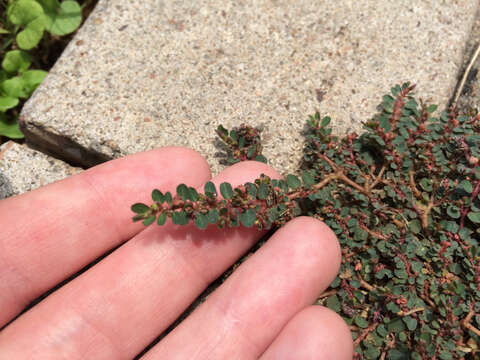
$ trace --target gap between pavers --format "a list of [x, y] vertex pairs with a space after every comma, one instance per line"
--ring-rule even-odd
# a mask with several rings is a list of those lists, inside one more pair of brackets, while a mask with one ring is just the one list
[[44, 154], [38, 151], [31, 149], [24, 145], [10, 141], [0, 146], [0, 200], [11, 196], [18, 195], [48, 184], [65, 178], [71, 175], [81, 172], [81, 168], [72, 167], [64, 162]]
[[73, 163], [90, 166], [105, 160], [165, 145], [182, 145], [194, 148], [207, 158], [216, 174], [221, 168], [215, 159], [214, 130], [219, 123], [231, 128], [245, 122], [255, 126], [264, 125], [264, 152], [271, 164], [284, 173], [296, 171], [301, 155], [303, 140], [300, 134], [308, 114], [320, 110], [323, 115], [331, 115], [335, 133], [343, 134], [351, 130], [361, 131], [361, 123], [374, 115], [383, 95], [394, 85], [409, 80], [418, 84], [417, 93], [424, 99], [445, 106], [456, 84], [464, 49], [478, 5], [476, 0], [442, 2], [434, 0], [376, 1], [365, 0], [311, 1], [239, 1], [201, 0], [193, 2], [100, 0], [97, 6], [44, 81], [24, 107], [20, 122], [29, 142]]

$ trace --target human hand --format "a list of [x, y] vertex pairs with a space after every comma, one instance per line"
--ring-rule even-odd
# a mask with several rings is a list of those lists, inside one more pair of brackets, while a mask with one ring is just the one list
[[[61, 181], [22, 195], [0, 201], [0, 328], [11, 321], [0, 333], [0, 359], [130, 359], [135, 357], [169, 326], [207, 286], [253, 245], [264, 233], [252, 228], [218, 229], [214, 226], [201, 231], [194, 226], [151, 226], [145, 229], [140, 223], [131, 223], [130, 205], [138, 200], [147, 200], [150, 190], [174, 191], [179, 182], [200, 188], [211, 176], [207, 163], [195, 152], [182, 148], [163, 148], [108, 162]], [[329, 309], [310, 305], [335, 277], [339, 269], [341, 257], [338, 241], [330, 229], [318, 220], [302, 217], [293, 220], [276, 232], [263, 247], [250, 257], [201, 305], [186, 319], [146, 353], [141, 359], [351, 359], [353, 351], [351, 335], [345, 321]], [[234, 185], [252, 181], [262, 173], [278, 179], [279, 174], [262, 162], [243, 162], [225, 170], [211, 181], [217, 184], [227, 181]], [[116, 250], [12, 321], [30, 302], [68, 278], [99, 257], [122, 243]]]

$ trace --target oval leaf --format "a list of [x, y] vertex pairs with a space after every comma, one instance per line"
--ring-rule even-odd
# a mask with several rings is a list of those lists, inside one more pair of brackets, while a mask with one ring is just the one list
[[291, 174], [288, 174], [286, 178], [287, 185], [291, 188], [294, 189], [298, 188], [301, 184], [301, 183], [298, 177]]
[[150, 210], [149, 206], [145, 205], [147, 204], [140, 203], [136, 203], [132, 205], [131, 208], [132, 211], [138, 214], [143, 214]]
[[158, 216], [157, 223], [160, 227], [161, 226], [165, 224], [167, 217], [168, 216], [164, 213], [162, 213]]
[[254, 225], [256, 218], [256, 214], [254, 210], [252, 209], [248, 209], [248, 210], [240, 214], [239, 219], [243, 226], [247, 227], [251, 227]]
[[268, 191], [269, 189], [267, 185], [263, 183], [261, 183], [258, 187], [257, 194], [257, 198], [261, 200], [266, 199], [268, 195]]
[[218, 219], [218, 211], [217, 209], [213, 209], [209, 211], [207, 216], [210, 223], [216, 223]]
[[31, 55], [24, 51], [20, 50], [13, 50], [7, 52], [2, 62], [2, 68], [7, 72], [11, 73], [22, 72], [28, 69], [32, 62], [32, 58]]
[[313, 175], [308, 171], [304, 171], [303, 173], [302, 171], [302, 179], [304, 184], [308, 186], [315, 184], [315, 179]]
[[172, 220], [174, 224], [179, 225], [187, 225], [189, 221], [189, 220], [186, 213], [183, 211], [176, 211], [178, 212], [173, 212], [172, 216]]
[[204, 189], [205, 195], [210, 198], [214, 198], [217, 194], [217, 192], [214, 184], [210, 181], [209, 181], [205, 184]]
[[143, 221], [143, 225], [148, 226], [150, 225], [155, 221], [156, 217], [157, 216], [153, 215], [147, 218]]
[[480, 212], [469, 212], [467, 215], [468, 218], [474, 223], [480, 223]]
[[12, 139], [19, 139], [24, 138], [24, 134], [20, 131], [19, 125], [17, 120], [15, 119], [12, 121], [8, 121], [4, 113], [0, 113], [0, 136], [5, 136]]
[[29, 50], [35, 47], [39, 42], [43, 36], [44, 28], [44, 23], [43, 18], [37, 18], [30, 22], [24, 29], [24, 30], [18, 33], [16, 39], [17, 43], [20, 48], [25, 50]]
[[189, 199], [192, 201], [197, 201], [199, 197], [198, 198], [198, 193], [195, 188], [191, 187], [189, 187]]
[[161, 203], [164, 201], [164, 197], [162, 193], [158, 189], [154, 189], [152, 192], [152, 197], [153, 201]]
[[18, 98], [11, 97], [7, 96], [0, 96], [0, 112], [5, 112], [5, 111], [18, 105], [19, 102]]
[[194, 222], [197, 227], [202, 230], [206, 228], [209, 222], [209, 221], [206, 215], [200, 213], [198, 214], [197, 214]]
[[190, 193], [188, 187], [184, 184], [179, 184], [176, 189], [177, 195], [178, 196], [183, 200], [189, 200], [190, 198]]
[[232, 187], [229, 183], [225, 182], [224, 182], [220, 184], [220, 191], [222, 195], [225, 199], [231, 199], [233, 196], [233, 191]]

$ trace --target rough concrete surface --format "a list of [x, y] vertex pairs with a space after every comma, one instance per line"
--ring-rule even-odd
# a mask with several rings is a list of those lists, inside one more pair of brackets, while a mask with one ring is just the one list
[[243, 122], [255, 125], [265, 124], [265, 155], [282, 173], [295, 171], [300, 158], [303, 140], [299, 135], [308, 115], [320, 110], [323, 115], [332, 115], [335, 133], [361, 130], [361, 123], [374, 115], [382, 96], [394, 85], [408, 80], [417, 84], [417, 92], [423, 99], [444, 105], [451, 96], [456, 83], [464, 49], [478, 5], [478, 0], [414, 0], [266, 1], [222, 1], [218, 0], [174, 1], [100, 0], [96, 8], [37, 91], [23, 109], [21, 124], [30, 141], [71, 161], [88, 166], [110, 158], [165, 145], [183, 145], [192, 147], [207, 157], [216, 174], [220, 169], [215, 158], [214, 129], [221, 123], [230, 128]]
[[64, 178], [82, 171], [83, 169], [72, 167], [62, 161], [55, 159], [35, 150], [33, 150], [24, 145], [10, 141], [0, 146], [0, 199], [23, 193]]
[[[473, 63], [469, 71], [465, 82], [461, 90], [460, 95], [456, 104], [461, 112], [466, 113], [470, 112], [473, 109], [480, 109], [480, 78], [478, 73], [480, 68], [480, 55], [476, 59]], [[465, 48], [463, 63], [461, 69], [461, 74], [460, 78], [462, 77], [471, 61], [480, 43], [480, 8], [478, 8], [476, 16], [471, 31], [470, 35]], [[458, 87], [455, 92], [459, 91]]]

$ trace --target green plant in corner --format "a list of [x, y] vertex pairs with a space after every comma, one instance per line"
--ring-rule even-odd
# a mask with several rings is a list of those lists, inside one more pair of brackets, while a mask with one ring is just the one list
[[82, 8], [76, 1], [66, 0], [61, 3], [57, 0], [9, 0], [8, 4], [0, 3], [4, 8], [4, 16], [1, 20], [0, 34], [2, 38], [1, 49], [2, 59], [0, 73], [0, 136], [5, 136], [11, 138], [24, 138], [18, 126], [18, 107], [30, 96], [37, 86], [41, 83], [47, 72], [43, 70], [30, 69], [34, 59], [29, 50], [33, 50], [48, 33], [52, 36], [61, 36], [69, 34], [76, 30], [82, 21]]
[[[408, 83], [392, 88], [392, 93], [383, 97], [381, 114], [364, 124], [366, 132], [360, 135], [352, 133], [342, 139], [332, 136], [328, 117], [321, 118], [318, 113], [309, 117], [301, 176], [288, 175], [281, 181], [262, 176], [253, 182], [236, 187], [224, 182], [218, 188], [209, 181], [201, 193], [183, 184], [178, 186], [175, 194], [152, 190], [153, 205], [139, 203], [132, 205], [133, 220], [164, 225], [169, 217], [174, 224], [185, 225], [192, 222], [201, 229], [214, 225], [219, 227], [254, 226], [260, 229], [280, 226], [296, 216], [307, 215], [323, 220], [337, 235], [342, 247], [342, 264], [340, 273], [325, 293], [319, 296], [317, 303], [327, 306], [341, 314], [352, 330], [357, 359], [477, 359], [480, 351], [480, 114], [459, 115], [453, 108], [434, 116], [437, 106], [420, 103], [412, 96], [414, 86]], [[230, 133], [226, 129], [221, 131], [227, 145], [236, 146], [225, 138]]]

